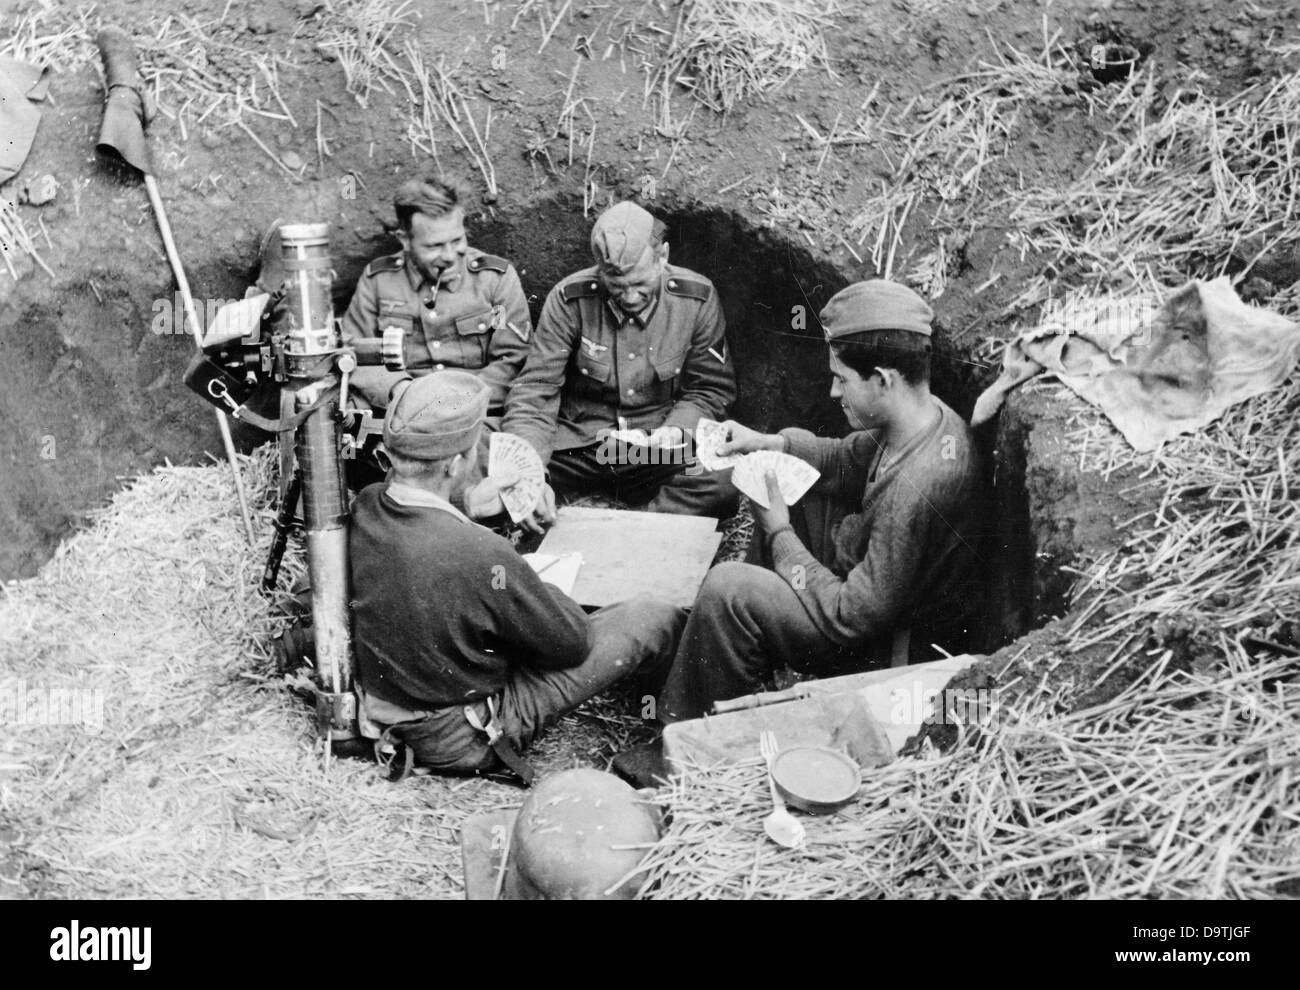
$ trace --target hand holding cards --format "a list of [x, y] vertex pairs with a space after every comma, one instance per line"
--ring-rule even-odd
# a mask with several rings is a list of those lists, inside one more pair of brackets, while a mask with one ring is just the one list
[[507, 433], [493, 433], [490, 438], [487, 477], [492, 478], [508, 473], [518, 476], [517, 482], [509, 488], [501, 491], [501, 499], [513, 522], [518, 522], [529, 517], [536, 507], [545, 482], [545, 469], [540, 457], [530, 444], [518, 437]]
[[695, 439], [697, 460], [707, 471], [718, 471], [737, 466], [745, 455], [735, 453], [723, 456], [718, 453], [718, 448], [728, 440], [728, 428], [723, 424], [709, 419], [701, 418], [697, 425]]
[[782, 498], [786, 505], [793, 505], [804, 495], [820, 476], [818, 471], [806, 462], [790, 455], [773, 451], [757, 451], [743, 456], [733, 470], [732, 483], [744, 494], [763, 508], [770, 508], [768, 497], [766, 476], [769, 471], [775, 473]]
[[680, 429], [669, 427], [661, 427], [651, 431], [635, 428], [629, 428], [625, 417], [618, 417], [619, 429], [608, 431], [608, 437], [616, 442], [636, 447], [655, 447], [665, 450], [681, 449], [686, 445]]
[[733, 423], [744, 439], [732, 438], [730, 426], [702, 417], [697, 424], [695, 435], [696, 459], [707, 471], [733, 470], [732, 481], [739, 490], [763, 508], [769, 508], [766, 475], [770, 471], [775, 473], [782, 496], [787, 506], [796, 503], [819, 477], [819, 472], [806, 462], [787, 454], [772, 450], [754, 450], [748, 453], [719, 453], [721, 446], [728, 442], [755, 447], [763, 437]]

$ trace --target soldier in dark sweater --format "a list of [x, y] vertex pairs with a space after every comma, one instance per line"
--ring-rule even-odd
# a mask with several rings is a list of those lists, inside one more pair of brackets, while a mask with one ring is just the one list
[[844, 439], [819, 438], [800, 428], [765, 436], [731, 421], [722, 454], [774, 449], [798, 457], [817, 468], [821, 478], [795, 507], [787, 508], [772, 476], [767, 480], [771, 509], [753, 505], [758, 524], [749, 562], [713, 567], [701, 588], [659, 703], [661, 721], [672, 721], [706, 714], [713, 702], [752, 692], [775, 666], [784, 665], [821, 677], [935, 658], [931, 643], [959, 652], [966, 643], [980, 591], [976, 573], [984, 477], [968, 426], [929, 390], [930, 308], [910, 288], [876, 279], [853, 285], [835, 295], [819, 315], [828, 339], [833, 398], [839, 400], [854, 431]]
[[472, 520], [502, 513], [499, 482], [487, 478], [467, 492], [468, 517], [447, 500], [456, 482], [473, 469], [489, 392], [472, 374], [448, 370], [395, 388], [383, 438], [393, 468], [388, 482], [367, 487], [354, 502], [350, 544], [355, 649], [364, 716], [381, 728], [397, 726], [396, 737], [412, 749], [417, 763], [442, 771], [480, 771], [510, 764], [551, 722], [634, 671], [658, 681], [672, 656], [684, 620], [679, 609], [651, 599], [634, 599], [587, 615], [575, 601], [541, 580], [507, 541]]

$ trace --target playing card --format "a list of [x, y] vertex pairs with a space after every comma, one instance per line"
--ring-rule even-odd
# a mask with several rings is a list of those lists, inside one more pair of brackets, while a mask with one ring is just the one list
[[735, 467], [742, 459], [744, 455], [732, 454], [721, 456], [717, 453], [719, 446], [727, 440], [727, 428], [721, 423], [702, 417], [698, 422], [695, 435], [696, 457], [699, 463], [708, 471], [717, 471]]
[[523, 558], [533, 569], [543, 582], [551, 584], [571, 596], [584, 560], [582, 554], [575, 552], [565, 554], [555, 555], [538, 553], [524, 554]]
[[515, 435], [506, 433], [493, 433], [490, 438], [487, 477], [498, 478], [505, 473], [512, 473], [518, 476], [518, 482], [508, 489], [502, 490], [501, 498], [512, 520], [517, 523], [530, 515], [535, 508], [545, 482], [545, 469], [537, 452], [530, 444]]
[[624, 419], [620, 418], [620, 428], [609, 431], [608, 436], [615, 441], [628, 445], [647, 447], [655, 446], [663, 450], [676, 450], [685, 447], [685, 439], [675, 444], [661, 444], [656, 442], [653, 437], [653, 432], [635, 428], [628, 428]]
[[609, 436], [616, 441], [627, 444], [639, 446], [649, 446], [649, 436], [646, 431], [639, 429], [618, 429], [609, 432]]
[[744, 455], [739, 464], [733, 470], [732, 481], [738, 489], [753, 501], [765, 508], [769, 508], [766, 478], [767, 471], [775, 471], [782, 496], [787, 505], [793, 505], [802, 497], [819, 477], [819, 472], [806, 462], [790, 455], [774, 451], [759, 451]]

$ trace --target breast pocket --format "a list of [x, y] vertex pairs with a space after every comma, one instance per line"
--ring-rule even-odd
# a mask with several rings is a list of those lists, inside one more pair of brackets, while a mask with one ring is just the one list
[[653, 364], [655, 377], [657, 381], [656, 391], [663, 397], [667, 398], [680, 391], [679, 382], [687, 353], [683, 351], [671, 356], [658, 359]]
[[380, 298], [378, 302], [379, 306], [378, 321], [378, 335], [382, 336], [385, 329], [390, 326], [400, 326], [404, 332], [408, 333], [414, 329], [418, 323], [418, 318], [415, 312], [406, 300]]
[[610, 380], [612, 373], [612, 362], [592, 357], [585, 348], [579, 350], [575, 360], [575, 369], [577, 373], [574, 377], [573, 387], [578, 392], [589, 395], [600, 395]]
[[487, 363], [488, 349], [491, 337], [491, 328], [492, 312], [490, 308], [480, 312], [457, 318], [454, 322], [462, 356], [462, 367], [476, 369], [481, 368]]

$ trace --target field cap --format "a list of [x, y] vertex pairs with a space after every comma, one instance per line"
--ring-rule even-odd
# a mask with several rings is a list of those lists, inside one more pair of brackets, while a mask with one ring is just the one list
[[622, 274], [634, 268], [648, 248], [655, 247], [661, 240], [666, 226], [643, 208], [631, 201], [624, 201], [614, 205], [602, 213], [594, 223], [591, 235], [591, 247], [596, 260], [611, 273]]
[[934, 314], [929, 305], [911, 289], [898, 283], [880, 279], [875, 279], [852, 284], [840, 291], [828, 302], [819, 315], [827, 340], [831, 340], [853, 334], [882, 330], [906, 331], [929, 338], [932, 334], [931, 323]]
[[384, 425], [384, 443], [387, 450], [413, 459], [434, 460], [448, 458], [468, 450], [476, 443], [489, 401], [489, 390], [481, 380], [468, 372], [450, 370], [427, 375], [396, 386]]

